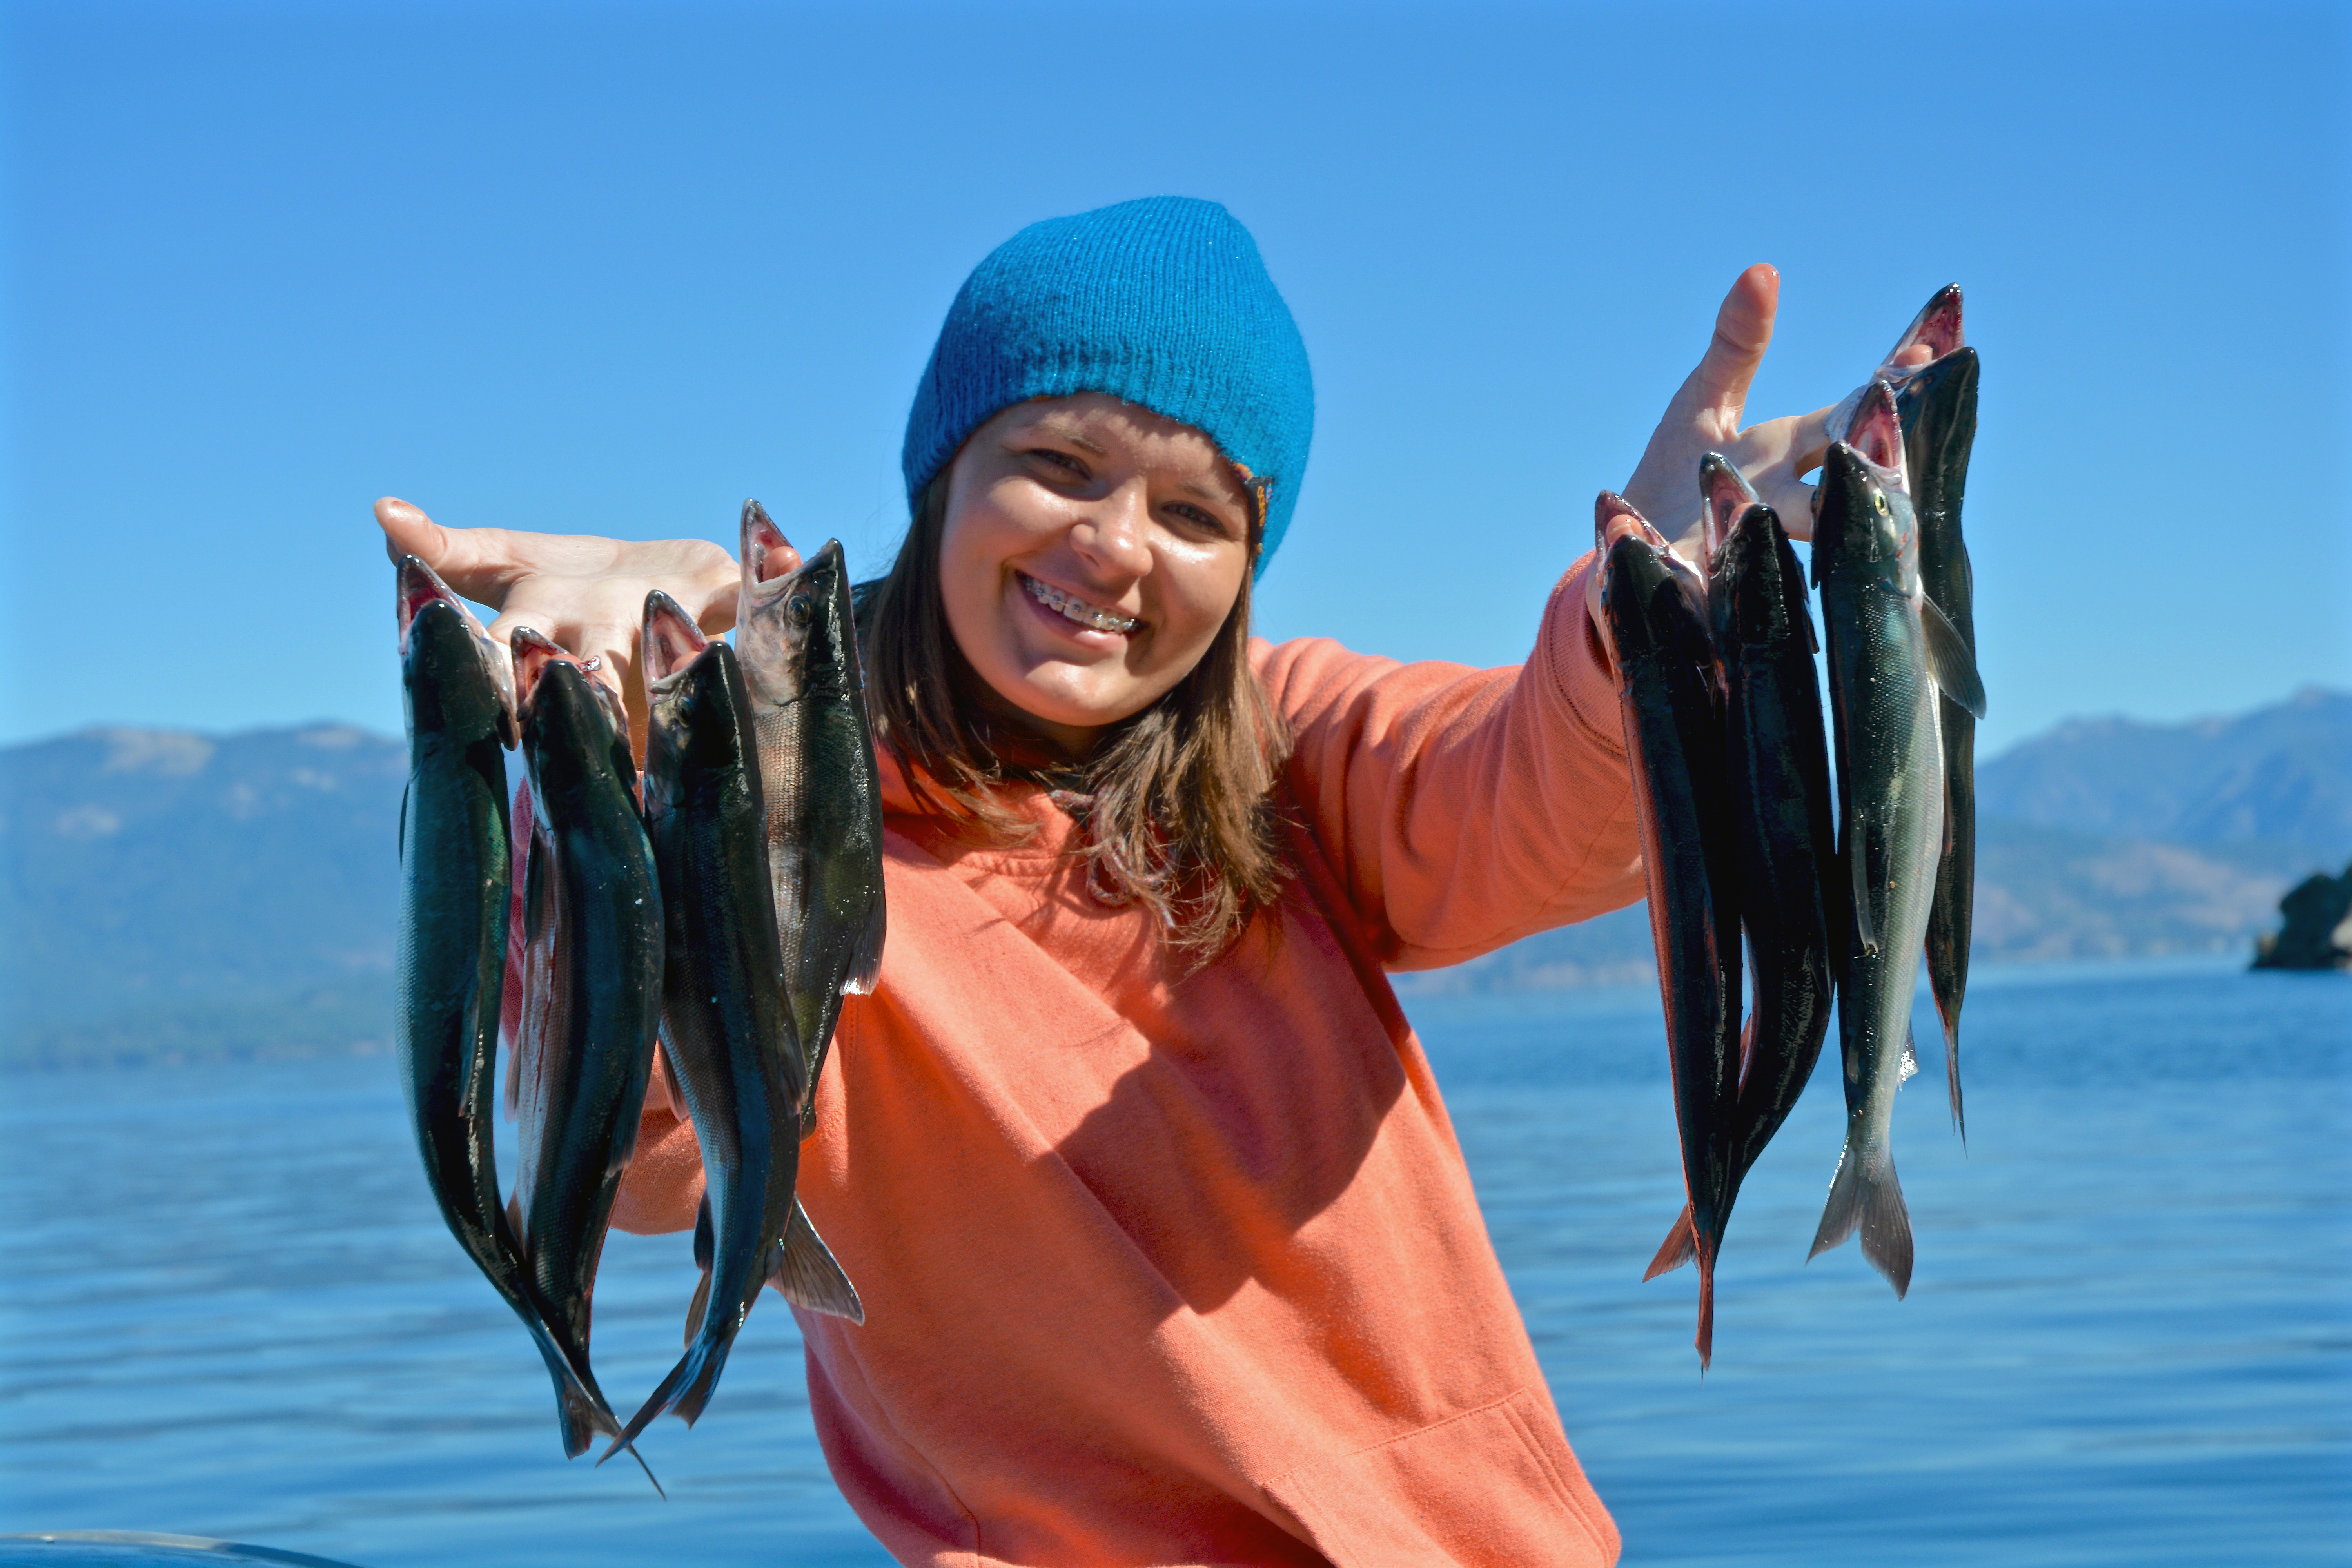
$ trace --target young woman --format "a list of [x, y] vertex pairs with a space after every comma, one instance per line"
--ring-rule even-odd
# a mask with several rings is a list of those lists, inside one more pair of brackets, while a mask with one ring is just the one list
[[[1573, 1457], [1490, 1243], [1434, 1080], [1383, 971], [1447, 964], [1634, 900], [1643, 890], [1612, 679], [1596, 637], [1591, 557], [1560, 579], [1521, 668], [1398, 664], [1311, 639], [1274, 647], [1248, 639], [1250, 590], [1290, 521], [1308, 445], [1312, 395], [1303, 344], [1245, 230], [1215, 204], [1157, 198], [1032, 226], [982, 261], [956, 299], [916, 396], [903, 454], [913, 524], [866, 612], [866, 669], [886, 774], [889, 936], [878, 986], [845, 1006], [800, 1171], [802, 1201], [865, 1298], [866, 1325], [802, 1314], [814, 1422], [845, 1496], [900, 1562], [965, 1564], [1579, 1564], [1613, 1562], [1619, 1537]], [[439, 529], [403, 501], [376, 509], [393, 548], [417, 552], [459, 590], [590, 655], [628, 687], [645, 591], [661, 586], [717, 632], [732, 621], [738, 568], [718, 547]], [[1801, 529], [1823, 415], [1736, 428], [1771, 324], [1778, 279], [1759, 266], [1735, 283], [1709, 346], [1624, 490], [1662, 524], [1696, 515], [1697, 458], [1723, 449]], [[690, 1226], [702, 1182], [693, 1135], [653, 1096], [619, 1219], [638, 1231]], [[1564, 506], [1563, 536], [1583, 536], [1581, 504]]]

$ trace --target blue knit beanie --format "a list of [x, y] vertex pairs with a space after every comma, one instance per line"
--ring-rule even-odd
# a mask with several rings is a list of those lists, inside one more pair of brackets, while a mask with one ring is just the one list
[[1260, 488], [1264, 526], [1256, 571], [1262, 574], [1288, 525], [1307, 455], [1314, 415], [1311, 379], [1303, 341], [1247, 230], [1218, 203], [1156, 196], [1031, 225], [993, 251], [970, 274], [951, 306], [915, 396], [901, 458], [911, 506], [974, 429], [1005, 407], [1036, 397], [1107, 393], [1202, 430]]

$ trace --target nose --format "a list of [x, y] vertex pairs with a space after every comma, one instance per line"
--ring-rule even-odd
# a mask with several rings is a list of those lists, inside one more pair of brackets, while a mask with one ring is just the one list
[[1108, 576], [1136, 578], [1147, 574], [1152, 560], [1149, 545], [1149, 499], [1146, 482], [1139, 477], [1117, 486], [1088, 510], [1086, 517], [1073, 526], [1069, 537], [1074, 549]]

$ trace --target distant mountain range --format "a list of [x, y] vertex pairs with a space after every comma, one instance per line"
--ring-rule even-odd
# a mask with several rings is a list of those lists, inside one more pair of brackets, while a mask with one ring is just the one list
[[[343, 726], [317, 726], [215, 737], [160, 730], [101, 729], [0, 750], [0, 1064], [387, 1049], [404, 743]], [[2072, 721], [1979, 766], [1980, 855], [1976, 936], [1979, 962], [2250, 949], [2253, 933], [2275, 923], [2278, 897], [2305, 874], [2352, 861], [2352, 695], [2315, 690], [2242, 717], [2166, 726], [2116, 720]], [[1646, 917], [1639, 906], [1565, 931], [1545, 933], [1456, 969], [1399, 978], [1406, 992], [1535, 988], [1645, 979], [1653, 971]]]
[[[2278, 923], [2277, 901], [2289, 887], [2315, 870], [2340, 871], [2352, 858], [2352, 695], [2315, 689], [2248, 714], [2163, 726], [2117, 718], [2069, 721], [1978, 765], [1979, 858], [1974, 938], [1976, 961], [2037, 961], [2251, 950], [2254, 934]], [[1532, 938], [1455, 969], [1399, 978], [1403, 992], [1505, 990], [1645, 978], [1655, 973], [1645, 915], [1641, 907]]]

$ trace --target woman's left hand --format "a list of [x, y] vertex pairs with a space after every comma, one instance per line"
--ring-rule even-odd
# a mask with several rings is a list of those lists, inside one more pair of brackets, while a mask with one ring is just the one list
[[1780, 280], [1776, 268], [1759, 262], [1741, 273], [1721, 304], [1712, 340], [1700, 363], [1678, 390], [1622, 493], [1669, 539], [1678, 540], [1701, 520], [1704, 510], [1698, 485], [1698, 461], [1709, 452], [1720, 453], [1739, 468], [1793, 539], [1811, 538], [1812, 486], [1799, 478], [1817, 467], [1826, 450], [1825, 425], [1832, 407], [1738, 427], [1748, 391], [1772, 334]]

